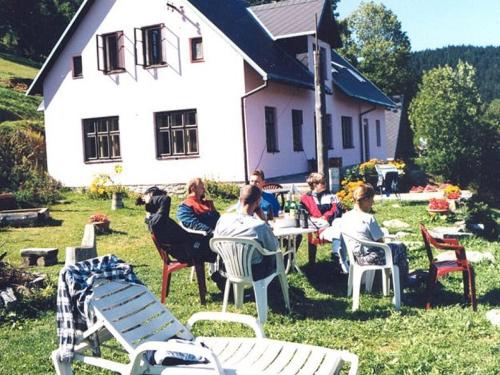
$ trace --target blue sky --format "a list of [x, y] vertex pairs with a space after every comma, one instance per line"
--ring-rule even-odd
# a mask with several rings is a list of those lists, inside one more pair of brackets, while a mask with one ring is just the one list
[[[377, 3], [382, 3], [396, 14], [402, 25], [402, 29], [406, 32], [410, 39], [413, 51], [438, 48], [450, 45], [464, 45], [484, 46], [491, 45], [500, 46], [500, 0], [373, 0]], [[337, 10], [342, 20], [358, 7], [362, 0], [340, 0]]]

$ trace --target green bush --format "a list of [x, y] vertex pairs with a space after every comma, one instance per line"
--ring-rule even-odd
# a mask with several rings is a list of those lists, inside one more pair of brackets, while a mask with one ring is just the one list
[[37, 122], [31, 122], [27, 121], [18, 127], [13, 124], [9, 124], [0, 126], [0, 190], [15, 192], [16, 199], [20, 205], [26, 207], [43, 205], [54, 202], [59, 198], [59, 191], [60, 187], [59, 183], [49, 176], [46, 171], [46, 163], [45, 140], [43, 134], [36, 130], [37, 126]]
[[207, 191], [212, 198], [220, 198], [228, 200], [233, 200], [239, 198], [240, 191], [240, 187], [236, 184], [232, 183], [226, 183], [215, 181], [216, 180], [205, 179], [204, 184]]
[[14, 175], [19, 181], [18, 187], [14, 194], [18, 203], [22, 207], [28, 207], [44, 205], [56, 202], [60, 197], [60, 191], [61, 185], [43, 170], [33, 168], [28, 165], [23, 165], [15, 168], [13, 172]]
[[[500, 233], [499, 226], [494, 217], [488, 205], [480, 200], [477, 196], [474, 196], [466, 202], [466, 208], [465, 222], [467, 227], [488, 239], [496, 241], [500, 239]], [[480, 224], [485, 228], [480, 231], [476, 229], [475, 225]]]

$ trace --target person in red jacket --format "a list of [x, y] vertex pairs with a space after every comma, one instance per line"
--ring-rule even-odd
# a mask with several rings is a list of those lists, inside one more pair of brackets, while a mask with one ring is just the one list
[[309, 175], [306, 181], [310, 187], [311, 191], [301, 196], [301, 203], [312, 218], [323, 219], [331, 225], [334, 219], [341, 216], [342, 212], [342, 209], [340, 201], [336, 195], [327, 190], [323, 174], [314, 172]]
[[311, 191], [301, 196], [301, 204], [308, 212], [311, 218], [313, 225], [317, 226], [321, 233], [320, 237], [328, 240], [332, 242], [332, 258], [335, 264], [335, 267], [340, 268], [345, 274], [348, 269], [347, 260], [347, 256], [341, 248], [339, 225], [332, 225], [334, 219], [342, 217], [342, 208], [341, 203], [338, 197], [327, 189], [323, 174], [314, 172], [306, 179]]

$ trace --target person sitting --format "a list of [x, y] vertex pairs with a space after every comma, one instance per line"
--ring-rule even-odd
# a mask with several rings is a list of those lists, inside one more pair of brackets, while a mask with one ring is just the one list
[[[203, 248], [210, 248], [209, 242], [213, 235], [213, 231], [220, 217], [219, 213], [216, 209], [212, 200], [205, 199], [205, 187], [201, 178], [194, 178], [187, 183], [186, 188], [188, 194], [186, 198], [178, 207], [176, 216], [178, 220], [186, 228], [199, 231], [204, 231], [206, 235], [200, 235], [198, 239], [200, 241]], [[217, 285], [220, 290], [224, 290], [225, 284], [225, 279], [220, 272], [222, 267], [218, 262], [214, 262], [211, 266], [211, 278]]]
[[275, 195], [271, 193], [263, 191], [263, 187], [265, 184], [265, 179], [264, 172], [258, 169], [253, 171], [250, 177], [249, 184], [257, 187], [262, 190], [262, 196], [261, 199], [259, 209], [255, 212], [262, 220], [266, 220], [274, 217], [278, 217], [280, 209], [280, 205]]
[[325, 222], [331, 225], [334, 219], [340, 217], [342, 214], [342, 208], [341, 203], [338, 197], [327, 189], [323, 174], [314, 172], [309, 175], [306, 181], [311, 189], [310, 191], [302, 196], [300, 201], [312, 218], [321, 219]]
[[144, 204], [148, 215], [145, 220], [148, 225], [149, 231], [154, 234], [160, 243], [167, 243], [179, 246], [172, 246], [170, 250], [169, 254], [181, 262], [191, 263], [194, 261], [209, 262], [213, 263], [216, 259], [216, 255], [212, 252], [203, 237], [199, 235], [187, 232], [174, 221], [169, 215], [170, 213], [171, 199], [164, 190], [155, 186], [147, 189], [143, 195], [135, 203], [139, 205]]
[[301, 196], [301, 203], [308, 212], [314, 225], [320, 229], [320, 237], [328, 241], [332, 242], [332, 256], [335, 266], [339, 265], [342, 272], [348, 273], [347, 255], [341, 247], [339, 221], [334, 219], [342, 217], [342, 206], [338, 197], [334, 194], [327, 190], [325, 180], [323, 174], [314, 172], [308, 176], [307, 181], [311, 191]]
[[[362, 240], [378, 242], [383, 242], [384, 234], [377, 222], [374, 216], [370, 214], [374, 201], [375, 192], [373, 188], [370, 184], [362, 184], [353, 191], [354, 208], [343, 215], [341, 222], [341, 233], [345, 233], [355, 238]], [[352, 246], [353, 252], [357, 262], [361, 265], [381, 265], [385, 264], [385, 254], [382, 248], [373, 248], [365, 250], [357, 243], [346, 238], [347, 245]], [[391, 250], [394, 264], [398, 266], [399, 270], [400, 282], [401, 290], [407, 285], [408, 275], [408, 261], [406, 251], [406, 246], [402, 243], [391, 242], [387, 244]]]
[[196, 230], [205, 231], [207, 235], [211, 235], [215, 227], [220, 216], [213, 203], [213, 201], [205, 199], [205, 187], [203, 181], [199, 178], [195, 178], [187, 183], [187, 189], [188, 196], [179, 206], [177, 210], [177, 219], [182, 223], [184, 227]]
[[[239, 199], [241, 207], [240, 211], [235, 213], [227, 213], [222, 215], [218, 222], [214, 232], [214, 237], [249, 237], [255, 239], [266, 249], [270, 251], [276, 251], [279, 245], [278, 239], [273, 234], [271, 229], [265, 222], [258, 218], [254, 217], [255, 211], [260, 207], [260, 203], [262, 191], [257, 186], [247, 185], [241, 189]], [[255, 280], [263, 279], [273, 273], [276, 269], [276, 260], [275, 256], [264, 256], [255, 250], [251, 259], [252, 266], [252, 273]]]

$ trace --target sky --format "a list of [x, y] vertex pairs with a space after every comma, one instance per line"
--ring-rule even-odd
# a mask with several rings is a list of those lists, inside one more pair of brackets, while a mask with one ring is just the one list
[[[441, 48], [451, 45], [500, 46], [500, 0], [374, 0], [375, 3], [382, 3], [397, 16], [402, 25], [402, 30], [406, 32], [410, 39], [413, 51]], [[340, 0], [337, 9], [341, 20], [349, 15], [358, 7], [362, 0]]]

